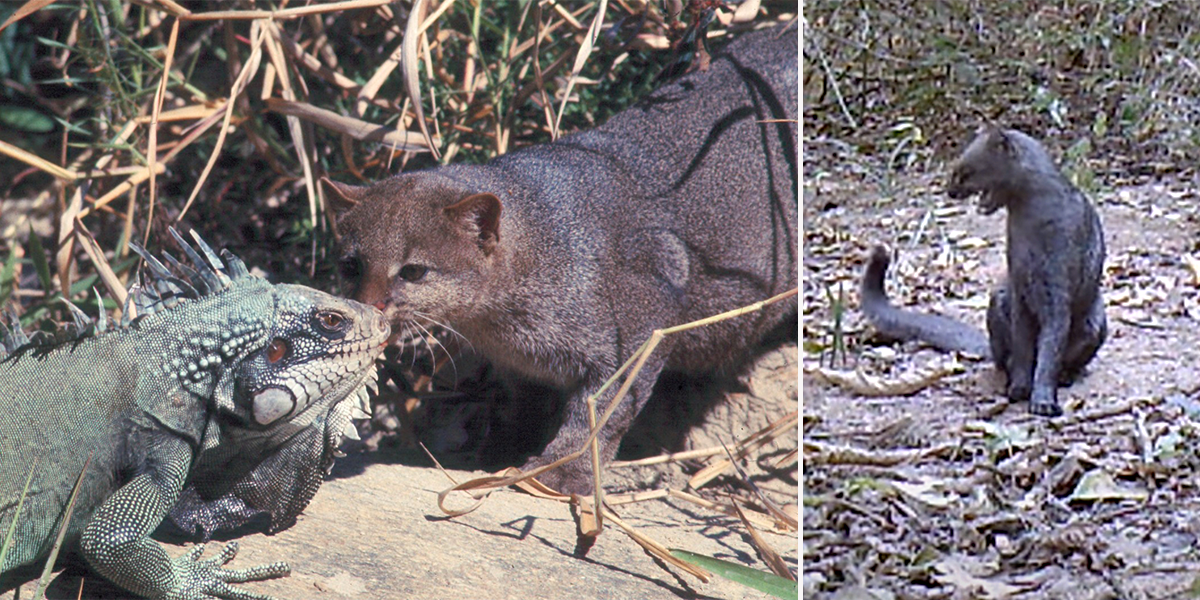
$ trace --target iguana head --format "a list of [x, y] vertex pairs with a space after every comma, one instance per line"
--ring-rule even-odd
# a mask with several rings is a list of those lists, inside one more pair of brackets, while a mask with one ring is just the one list
[[[145, 333], [167, 330], [168, 359], [159, 369], [164, 378], [207, 400], [207, 420], [188, 484], [170, 515], [179, 527], [209, 538], [214, 531], [236, 528], [260, 513], [267, 513], [273, 530], [290, 525], [312, 497], [330, 466], [344, 435], [358, 437], [351, 418], [369, 418], [368, 388], [376, 383], [375, 358], [382, 352], [391, 330], [379, 309], [298, 285], [273, 285], [248, 273], [241, 261], [226, 251], [220, 259], [193, 231], [198, 253], [172, 229], [172, 233], [195, 268], [186, 267], [166, 253], [163, 258], [174, 267], [179, 276], [138, 247], [154, 278], [131, 295], [131, 303], [138, 314], [173, 313], [175, 318], [155, 318], [139, 327]], [[156, 421], [168, 425], [177, 409], [154, 408]], [[162, 323], [175, 321], [173, 329]]]
[[386, 343], [391, 329], [378, 309], [301, 286], [275, 285], [270, 292], [274, 307], [271, 329], [259, 348], [249, 353], [232, 371], [231, 397], [220, 404], [218, 441], [206, 446], [195, 463], [191, 483], [170, 515], [177, 526], [206, 538], [216, 531], [236, 528], [261, 513], [268, 513], [271, 531], [289, 526], [312, 498], [331, 465], [344, 435], [358, 438], [352, 418], [369, 418], [368, 388], [376, 387], [374, 361]]
[[354, 301], [341, 299], [307, 287], [292, 285], [275, 285], [270, 291], [274, 306], [270, 329], [262, 347], [251, 353], [238, 363], [234, 373], [233, 409], [248, 429], [294, 428], [311, 424], [321, 410], [333, 405], [329, 401], [349, 398], [354, 391], [353, 406], [367, 409], [364, 381], [374, 381], [374, 361], [386, 342], [390, 329], [380, 310]]

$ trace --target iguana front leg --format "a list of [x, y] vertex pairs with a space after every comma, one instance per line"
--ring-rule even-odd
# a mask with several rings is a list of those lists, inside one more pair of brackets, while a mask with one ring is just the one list
[[128, 482], [101, 504], [82, 533], [81, 546], [85, 558], [98, 573], [124, 588], [146, 597], [185, 600], [212, 598], [264, 599], [268, 597], [237, 589], [229, 584], [282, 577], [291, 571], [285, 563], [274, 563], [244, 570], [228, 570], [221, 567], [236, 554], [236, 545], [231, 543], [216, 559], [198, 561], [202, 545], [177, 559], [172, 560], [160, 544], [149, 537], [162, 521], [177, 500], [187, 476], [193, 452], [185, 441], [175, 438], [159, 442], [151, 451], [151, 467]]

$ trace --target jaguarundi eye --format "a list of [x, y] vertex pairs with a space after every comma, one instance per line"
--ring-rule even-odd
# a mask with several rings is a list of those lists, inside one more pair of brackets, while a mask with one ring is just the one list
[[339, 273], [342, 278], [353, 281], [360, 278], [362, 270], [362, 262], [357, 255], [352, 255], [344, 258], [338, 264]]
[[287, 341], [280, 338], [276, 338], [268, 345], [266, 352], [266, 356], [268, 363], [273, 364], [277, 363], [281, 360], [288, 354], [290, 347]]
[[399, 277], [410, 282], [417, 282], [424, 278], [429, 268], [414, 264], [409, 264], [402, 267], [399, 272]]
[[317, 314], [315, 320], [320, 328], [328, 332], [334, 333], [339, 332], [345, 320], [344, 316], [335, 312], [326, 311]]

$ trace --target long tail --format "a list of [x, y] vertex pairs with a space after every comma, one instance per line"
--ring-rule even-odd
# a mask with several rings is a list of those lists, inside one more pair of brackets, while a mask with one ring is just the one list
[[985, 333], [969, 325], [947, 317], [904, 310], [891, 305], [884, 287], [885, 276], [891, 259], [888, 250], [882, 246], [875, 246], [872, 250], [860, 284], [860, 295], [861, 309], [878, 332], [885, 337], [904, 341], [919, 340], [943, 350], [964, 352], [990, 359], [990, 346]]

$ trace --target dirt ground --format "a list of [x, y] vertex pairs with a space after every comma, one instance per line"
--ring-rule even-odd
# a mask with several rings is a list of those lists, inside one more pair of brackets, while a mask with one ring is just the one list
[[[437, 507], [437, 494], [454, 484], [422, 454], [382, 443], [373, 452], [363, 443], [335, 464], [332, 474], [293, 527], [271, 536], [258, 533], [230, 536], [241, 545], [231, 569], [286, 560], [293, 573], [284, 579], [246, 584], [242, 589], [282, 599], [321, 598], [525, 599], [766, 598], [765, 594], [716, 576], [706, 583], [650, 557], [640, 546], [611, 523], [584, 556], [578, 555], [575, 514], [566, 503], [536, 498], [512, 489], [495, 491], [476, 512], [449, 519]], [[794, 341], [761, 355], [747, 375], [723, 385], [681, 386], [653, 400], [640, 426], [625, 438], [629, 446], [647, 448], [680, 443], [679, 449], [715, 447], [737, 441], [798, 410], [799, 358]], [[671, 496], [612, 507], [631, 528], [669, 548], [684, 549], [759, 569], [767, 570], [741, 520]], [[739, 462], [749, 481], [794, 519], [798, 511], [797, 432], [792, 425], [784, 435]], [[686, 488], [688, 479], [705, 461], [609, 468], [605, 480], [608, 493]], [[75, 567], [53, 577], [48, 598], [78, 598], [82, 580], [82, 598], [118, 598], [126, 595]], [[693, 493], [713, 502], [727, 503], [732, 495], [746, 509], [764, 510], [739, 475], [731, 471]], [[696, 427], [687, 428], [674, 416], [671, 395], [720, 395]], [[793, 573], [798, 573], [798, 532], [759, 527], [767, 545], [780, 554]], [[0, 599], [32, 598], [34, 585], [30, 582]], [[167, 551], [177, 557], [191, 545], [168, 537]], [[447, 473], [459, 483], [486, 473], [454, 470]], [[223, 541], [211, 543], [205, 555], [216, 555]]]
[[[1090, 193], [1105, 226], [1108, 251], [1104, 286], [1110, 336], [1085, 376], [1073, 386], [1059, 391], [1066, 414], [1057, 420], [1031, 416], [1024, 404], [1009, 405], [1003, 398], [1003, 377], [990, 364], [961, 357], [964, 369], [908, 396], [865, 397], [805, 375], [803, 385], [804, 493], [803, 540], [804, 598], [861, 599], [932, 598], [1036, 598], [1078, 600], [1195, 598], [1200, 592], [1200, 496], [1196, 477], [1200, 462], [1200, 374], [1195, 367], [1200, 349], [1196, 221], [1198, 200], [1193, 183], [1133, 183]], [[895, 179], [888, 188], [854, 174], [807, 177], [804, 192], [804, 370], [828, 365], [835, 326], [834, 300], [844, 291], [844, 332], [849, 358], [844, 366], [894, 382], [919, 369], [944, 364], [946, 355], [915, 345], [888, 345], [873, 339], [858, 309], [857, 282], [869, 247], [880, 242], [899, 250], [886, 284], [895, 303], [956, 316], [982, 328], [988, 290], [1004, 273], [1004, 215], [979, 216], [974, 202], [949, 200], [936, 176]]]

